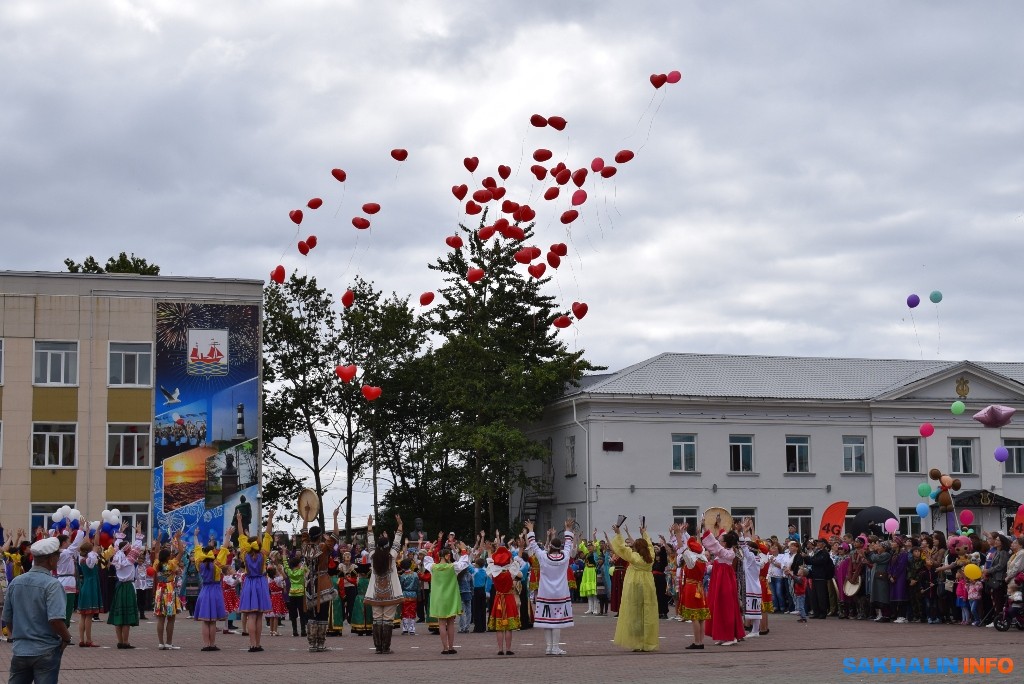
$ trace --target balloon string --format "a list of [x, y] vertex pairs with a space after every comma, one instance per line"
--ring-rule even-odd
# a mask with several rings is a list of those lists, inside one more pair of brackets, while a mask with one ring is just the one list
[[643, 149], [649, 141], [655, 120], [665, 100], [664, 94], [651, 117], [646, 136], [642, 144], [635, 150], [638, 152]]
[[624, 138], [622, 140], [623, 142], [633, 137], [638, 129], [642, 121], [647, 114], [651, 107], [657, 94], [657, 91], [655, 91], [647, 105], [637, 121], [632, 132]]
[[911, 309], [910, 316], [913, 324], [915, 335], [919, 348], [919, 352], [922, 359], [923, 359], [923, 349], [921, 345], [915, 318]]
[[344, 206], [344, 202], [345, 196], [347, 189], [343, 183], [342, 185], [343, 191], [341, 200], [340, 200], [337, 208], [334, 214], [333, 218], [337, 218], [341, 208]]
[[940, 356], [941, 336], [941, 328], [939, 318], [939, 308], [936, 303], [935, 308], [936, 323], [937, 329], [937, 356]]

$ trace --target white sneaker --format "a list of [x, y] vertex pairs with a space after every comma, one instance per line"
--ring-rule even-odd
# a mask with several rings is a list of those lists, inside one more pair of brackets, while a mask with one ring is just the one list
[[734, 639], [729, 641], [723, 642], [720, 644], [723, 646], [729, 646], [734, 645], [738, 643], [738, 640]]
[[166, 645], [162, 643], [160, 644], [159, 645], [158, 650], [168, 650], [169, 647]]
[[166, 647], [167, 650], [181, 650], [181, 647], [170, 644], [167, 644]]
[[900, 617], [895, 620], [894, 619], [894, 624], [906, 624], [907, 620], [903, 617]]
[[758, 632], [752, 632], [754, 631], [745, 634], [745, 638], [752, 638], [757, 637], [759, 636]]
[[798, 615], [800, 614], [799, 611], [793, 610], [795, 611], [790, 611], [789, 615], [790, 614], [793, 615]]
[[553, 649], [553, 655], [559, 655], [557, 656], [567, 655], [566, 651], [557, 646], [556, 645]]
[[985, 626], [991, 628], [995, 627], [995, 623], [993, 622], [992, 622]]

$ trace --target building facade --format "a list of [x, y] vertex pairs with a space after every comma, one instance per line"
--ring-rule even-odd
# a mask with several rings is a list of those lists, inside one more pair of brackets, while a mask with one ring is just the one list
[[[99, 520], [102, 509], [119, 509], [123, 520], [151, 531], [155, 528], [186, 529], [226, 502], [223, 487], [255, 486], [259, 469], [243, 469], [240, 483], [237, 464], [249, 450], [258, 455], [262, 297], [262, 281], [102, 274], [0, 272], [0, 519], [8, 534], [50, 526], [49, 516], [63, 504], [79, 509], [90, 520]], [[230, 456], [234, 472], [224, 468]]]
[[[583, 529], [609, 529], [618, 514], [627, 515], [634, 531], [643, 515], [652, 529], [663, 531], [673, 522], [689, 522], [692, 530], [708, 507], [723, 507], [736, 517], [753, 516], [759, 533], [784, 535], [791, 523], [803, 534], [816, 534], [825, 508], [838, 501], [848, 501], [847, 522], [864, 507], [881, 506], [897, 517], [904, 532], [946, 528], [951, 519], [917, 491], [933, 467], [962, 481], [955, 497], [974, 513], [973, 528], [1007, 530], [1024, 495], [1024, 423], [987, 429], [971, 416], [991, 403], [1024, 409], [1024, 364], [1004, 363], [663, 354], [615, 373], [590, 377], [547, 408], [543, 420], [528, 429], [530, 436], [548, 447], [549, 460], [528, 464], [532, 486], [513, 493], [510, 512], [512, 519], [536, 518], [543, 526], [557, 526], [564, 517], [574, 517]], [[949, 407], [960, 398], [966, 405], [965, 413], [954, 416]], [[993, 454], [1002, 445], [1010, 455], [1003, 464]], [[915, 510], [921, 502], [932, 504], [924, 519]], [[923, 423], [934, 425], [934, 435], [922, 437]]]

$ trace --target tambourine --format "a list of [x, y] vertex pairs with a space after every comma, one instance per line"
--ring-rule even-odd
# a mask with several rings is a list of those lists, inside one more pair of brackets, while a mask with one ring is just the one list
[[[704, 513], [702, 519], [705, 529], [709, 530], [716, 536], [722, 532], [731, 530], [734, 523], [733, 517], [729, 511], [721, 507], [710, 507]], [[720, 520], [716, 525], [716, 518], [720, 516]]]
[[306, 522], [312, 522], [317, 519], [319, 511], [319, 498], [314, 490], [307, 488], [301, 491], [299, 495], [297, 504], [299, 516]]

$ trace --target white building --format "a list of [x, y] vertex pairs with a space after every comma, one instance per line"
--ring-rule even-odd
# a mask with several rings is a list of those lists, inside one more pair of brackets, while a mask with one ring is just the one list
[[[549, 447], [550, 461], [530, 463], [528, 470], [535, 486], [512, 493], [511, 518], [536, 518], [544, 527], [573, 516], [583, 529], [608, 529], [618, 514], [628, 515], [634, 532], [642, 515], [653, 530], [665, 530], [671, 521], [689, 521], [692, 529], [705, 509], [720, 505], [736, 516], [754, 515], [759, 533], [784, 535], [788, 524], [795, 523], [803, 534], [816, 534], [822, 513], [834, 501], [849, 501], [848, 519], [865, 506], [881, 506], [897, 514], [904, 532], [946, 527], [935, 507], [927, 519], [917, 517], [917, 503], [932, 503], [916, 491], [933, 467], [960, 479], [963, 487], [955, 497], [975, 514], [974, 528], [1007, 530], [1024, 495], [1024, 410], [1019, 424], [987, 429], [971, 417], [990, 403], [1024, 409], [1024, 363], [1006, 363], [745, 356], [665, 353], [614, 373], [591, 376], [547, 408], [543, 421], [529, 427], [528, 434]], [[961, 416], [952, 415], [950, 405], [960, 397], [968, 407]], [[998, 446], [1005, 446], [1011, 455], [1004, 465], [993, 457]], [[919, 430], [925, 421], [935, 426], [934, 435], [923, 439]]]

